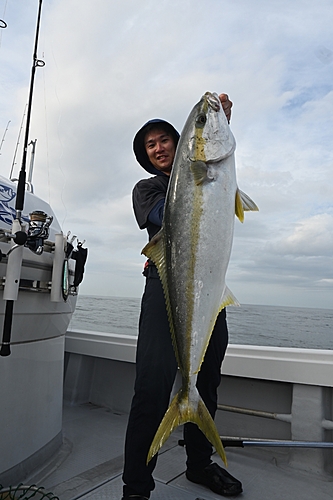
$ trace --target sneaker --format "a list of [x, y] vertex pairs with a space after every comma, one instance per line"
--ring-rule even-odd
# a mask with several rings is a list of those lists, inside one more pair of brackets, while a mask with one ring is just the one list
[[186, 472], [186, 477], [189, 481], [206, 486], [212, 490], [215, 493], [225, 496], [236, 496], [243, 492], [241, 482], [239, 481], [216, 463], [212, 463], [203, 469], [198, 471], [188, 470]]

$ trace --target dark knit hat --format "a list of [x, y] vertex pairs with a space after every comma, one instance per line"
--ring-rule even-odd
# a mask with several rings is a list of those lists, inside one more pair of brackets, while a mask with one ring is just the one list
[[148, 172], [154, 175], [165, 175], [164, 173], [155, 168], [149, 159], [146, 150], [144, 142], [146, 134], [150, 131], [156, 129], [161, 129], [169, 133], [175, 142], [176, 147], [180, 136], [177, 130], [169, 123], [163, 120], [159, 119], [153, 119], [145, 123], [137, 133], [134, 138], [133, 143], [133, 150], [137, 160], [142, 167]]

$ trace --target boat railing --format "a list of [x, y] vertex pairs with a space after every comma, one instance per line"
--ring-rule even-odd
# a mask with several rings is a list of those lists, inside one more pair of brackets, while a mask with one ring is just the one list
[[[222, 380], [218, 393], [218, 410], [216, 417], [217, 428], [223, 431], [222, 442], [233, 440], [232, 446], [239, 446], [240, 440], [253, 441], [260, 441], [260, 446], [268, 446], [267, 441], [271, 442], [271, 446], [280, 446], [283, 441], [288, 448], [289, 464], [301, 469], [332, 474], [333, 452], [333, 420], [333, 350], [319, 350], [230, 344], [222, 366]], [[135, 375], [136, 336], [73, 329], [67, 331], [65, 345], [66, 350], [64, 397], [67, 402], [74, 404], [87, 402], [108, 407], [114, 411], [129, 412], [133, 391]], [[180, 381], [178, 375], [173, 392], [177, 391]], [[233, 438], [236, 431], [239, 438]]]

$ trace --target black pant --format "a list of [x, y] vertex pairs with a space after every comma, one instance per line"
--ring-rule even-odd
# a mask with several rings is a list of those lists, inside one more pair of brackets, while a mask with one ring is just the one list
[[[156, 464], [157, 455], [146, 465], [147, 455], [154, 436], [169, 404], [170, 395], [176, 374], [177, 365], [171, 339], [162, 286], [154, 267], [146, 281], [145, 291], [142, 299], [136, 362], [136, 378], [131, 409], [128, 422], [125, 445], [125, 461], [123, 477], [124, 485], [124, 495], [138, 494], [149, 497], [155, 485], [152, 474]], [[220, 369], [227, 345], [228, 337], [225, 309], [218, 316], [197, 381], [198, 390], [210, 413], [214, 419], [217, 405], [217, 390], [221, 377]], [[211, 463], [212, 446], [196, 425], [192, 423], [184, 424], [184, 436], [186, 448], [188, 469], [200, 469]]]

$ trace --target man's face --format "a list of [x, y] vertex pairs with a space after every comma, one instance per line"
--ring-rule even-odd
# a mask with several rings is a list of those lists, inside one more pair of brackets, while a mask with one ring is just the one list
[[175, 144], [173, 138], [166, 132], [162, 130], [154, 130], [147, 133], [145, 137], [145, 146], [148, 157], [153, 166], [160, 171], [166, 174], [166, 175], [170, 175], [174, 158], [175, 152]]

